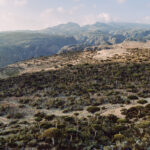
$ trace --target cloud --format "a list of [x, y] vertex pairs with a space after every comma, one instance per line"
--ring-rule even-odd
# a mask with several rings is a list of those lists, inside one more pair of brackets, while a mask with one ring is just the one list
[[136, 21], [136, 23], [145, 24], [150, 24], [150, 16], [146, 16]]
[[64, 8], [62, 7], [58, 7], [57, 10], [59, 13], [63, 13], [64, 12]]
[[150, 16], [145, 16], [144, 19], [145, 21], [149, 21], [150, 23]]
[[2, 6], [6, 4], [6, 0], [0, 0], [0, 6]]
[[0, 10], [0, 31], [16, 30], [21, 30], [34, 29], [34, 30], [38, 29], [42, 27], [42, 24], [40, 24], [40, 20], [36, 19], [32, 17], [26, 16], [22, 17], [22, 15], [14, 13], [10, 11], [10, 12]]
[[17, 6], [25, 6], [27, 4], [28, 0], [14, 0], [14, 5]]
[[68, 11], [69, 15], [71, 15], [76, 14], [79, 10], [84, 9], [85, 5], [84, 4], [80, 4], [78, 5], [73, 7], [69, 10]]
[[142, 23], [150, 24], [150, 16], [146, 16], [139, 22]]
[[72, 0], [75, 2], [80, 2], [82, 0]]
[[64, 14], [62, 12], [64, 11], [63, 8], [59, 7], [56, 9], [50, 8], [46, 9], [40, 13], [40, 19], [39, 17], [41, 27], [45, 28], [47, 27], [54, 26], [59, 24], [64, 23]]
[[41, 15], [39, 16], [43, 17], [47, 17], [53, 13], [54, 9], [50, 8], [49, 8], [45, 10], [41, 13]]
[[127, 1], [128, 0], [117, 0], [118, 3], [123, 3]]
[[113, 17], [108, 13], [99, 13], [98, 15], [92, 14], [87, 15], [83, 16], [80, 17], [79, 20], [76, 21], [81, 25], [93, 24], [97, 22], [104, 22], [105, 23], [114, 22], [118, 21], [118, 19]]
[[0, 0], [0, 6], [3, 7], [3, 6], [5, 7], [8, 6], [6, 7], [10, 6], [12, 7], [15, 6], [20, 7], [25, 6], [28, 2], [28, 0]]
[[102, 13], [98, 15], [98, 18], [103, 22], [110, 22], [111, 20], [111, 18], [109, 14], [107, 13]]

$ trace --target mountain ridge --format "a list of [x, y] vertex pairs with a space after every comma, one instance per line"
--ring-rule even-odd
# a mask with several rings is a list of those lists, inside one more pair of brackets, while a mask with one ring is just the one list
[[135, 24], [121, 23], [98, 23], [91, 25], [82, 26], [82, 27], [77, 24], [73, 23], [67, 23], [69, 24], [64, 24], [43, 30], [33, 31], [27, 31], [5, 32], [0, 32], [0, 67], [4, 67], [15, 62], [25, 60], [33, 58], [31, 57], [37, 58], [41, 56], [47, 56], [59, 53], [61, 49], [65, 46], [71, 46], [75, 45], [74, 49], [81, 50], [85, 47], [91, 46], [106, 45], [112, 45], [124, 42], [125, 41], [142, 41], [146, 42], [146, 41], [150, 40], [150, 25]]

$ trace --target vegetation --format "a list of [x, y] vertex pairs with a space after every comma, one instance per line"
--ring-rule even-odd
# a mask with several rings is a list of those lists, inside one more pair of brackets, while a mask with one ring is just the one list
[[[114, 57], [111, 61], [107, 61], [96, 63], [90, 63], [74, 65], [66, 65], [66, 67], [57, 70], [43, 71], [35, 73], [26, 74], [1, 80], [0, 81], [0, 149], [13, 148], [19, 149], [24, 148], [49, 149], [66, 150], [83, 150], [102, 149], [106, 150], [111, 149], [120, 149], [125, 150], [129, 149], [142, 150], [147, 150], [150, 146], [150, 102], [145, 103], [145, 98], [150, 98], [150, 82], [149, 78], [150, 74], [150, 65], [148, 55], [141, 53], [147, 51], [142, 50], [140, 54], [135, 53], [133, 49], [134, 57], [130, 59], [131, 54], [125, 61], [114, 61]], [[112, 110], [121, 110], [120, 114], [107, 113], [112, 106]], [[142, 55], [141, 60], [137, 59], [137, 55]]]

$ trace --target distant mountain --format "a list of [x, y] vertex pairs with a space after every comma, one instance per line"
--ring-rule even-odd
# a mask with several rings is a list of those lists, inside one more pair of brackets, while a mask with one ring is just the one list
[[82, 44], [86, 45], [90, 45], [113, 44], [120, 43], [126, 40], [137, 41], [145, 41], [150, 40], [150, 25], [143, 24], [127, 23], [111, 23], [105, 24], [107, 23], [100, 23], [98, 22], [92, 25], [80, 26], [79, 25], [75, 23], [71, 23], [59, 25], [51, 28], [48, 28], [42, 31], [42, 32], [55, 35], [55, 34], [59, 35], [63, 35], [74, 36], [79, 43]]
[[[35, 31], [27, 31], [5, 32], [0, 32], [0, 67], [17, 62], [15, 61], [20, 61], [29, 59], [33, 57], [36, 58], [42, 56], [47, 56], [59, 53], [65, 51], [65, 52], [70, 51], [82, 51], [86, 47], [90, 46], [105, 45], [111, 45], [121, 43], [127, 40], [130, 41], [146, 41], [150, 40], [150, 25], [129, 23], [100, 23], [98, 22], [92, 25], [81, 26], [75, 23], [70, 23], [58, 25], [58, 26], [48, 28], [43, 30]], [[66, 49], [67, 46], [70, 49]]]
[[20, 61], [32, 58], [32, 57], [36, 58], [42, 56], [47, 56], [55, 54], [64, 46], [67, 45], [77, 44], [77, 42], [74, 37], [70, 37], [54, 35], [49, 35], [41, 33], [37, 33], [21, 32], [3, 32], [5, 33], [0, 33], [0, 67], [6, 66], [6, 65], [14, 63], [17, 61]]

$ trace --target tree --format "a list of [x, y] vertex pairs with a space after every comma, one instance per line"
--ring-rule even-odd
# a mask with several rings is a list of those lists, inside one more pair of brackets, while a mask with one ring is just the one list
[[72, 142], [73, 138], [73, 136], [75, 136], [77, 132], [77, 130], [73, 128], [68, 128], [67, 127], [66, 132], [70, 137], [70, 142]]
[[59, 139], [61, 134], [60, 135], [60, 130], [56, 128], [50, 128], [46, 130], [45, 130], [42, 135], [41, 137], [44, 138], [49, 139], [49, 137], [52, 141], [52, 144], [55, 145], [55, 141]]
[[120, 134], [115, 134], [114, 137], [115, 142], [116, 141], [120, 141], [120, 142], [126, 137], [124, 135]]

